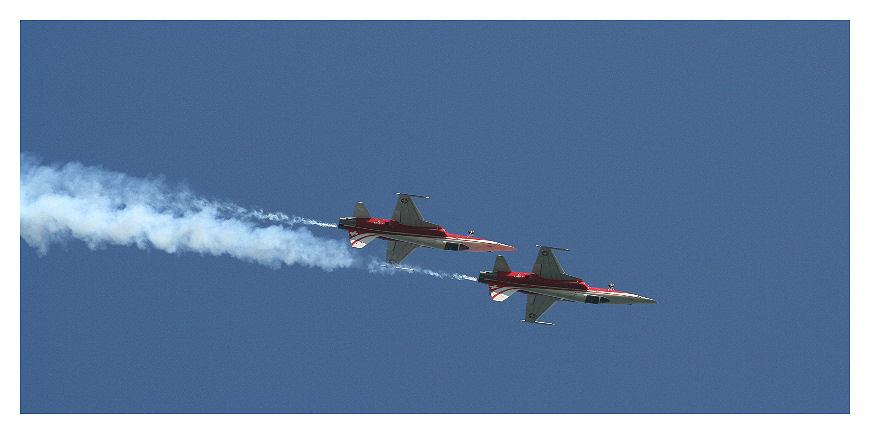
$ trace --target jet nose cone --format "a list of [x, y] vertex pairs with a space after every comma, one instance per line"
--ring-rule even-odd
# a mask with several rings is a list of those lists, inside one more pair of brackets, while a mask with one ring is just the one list
[[513, 251], [517, 250], [517, 249], [509, 245], [507, 245], [502, 243], [494, 242], [490, 242], [492, 243], [488, 245], [488, 247], [487, 251]]
[[657, 301], [653, 299], [639, 296], [639, 300], [638, 303], [649, 304], [657, 303]]

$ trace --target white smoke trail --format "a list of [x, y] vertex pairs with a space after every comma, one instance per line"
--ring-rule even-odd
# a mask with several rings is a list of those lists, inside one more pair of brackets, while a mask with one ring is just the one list
[[263, 210], [259, 210], [249, 211], [245, 210], [246, 214], [250, 217], [265, 221], [272, 221], [292, 226], [298, 224], [313, 225], [323, 227], [337, 228], [337, 224], [321, 222], [316, 220], [293, 216], [292, 217], [280, 212], [265, 213]]
[[459, 273], [452, 273], [427, 269], [420, 267], [402, 264], [400, 269], [392, 265], [371, 257], [367, 268], [370, 273], [389, 275], [394, 275], [398, 272], [402, 272], [426, 275], [442, 279], [449, 278], [447, 279], [464, 280], [477, 281], [477, 278]]
[[[47, 254], [50, 244], [75, 239], [83, 241], [93, 250], [110, 245], [134, 245], [142, 249], [151, 247], [171, 253], [194, 252], [219, 256], [223, 254], [276, 268], [282, 264], [315, 266], [330, 271], [336, 268], [361, 267], [372, 273], [387, 275], [403, 272], [447, 279], [477, 281], [471, 276], [403, 265], [400, 269], [371, 257], [365, 267], [362, 260], [354, 258], [345, 242], [317, 237], [305, 228], [293, 228], [299, 224], [334, 228], [338, 225], [276, 212], [267, 213], [260, 209], [250, 210], [228, 202], [211, 201], [197, 197], [187, 187], [168, 187], [161, 178], [138, 178], [100, 168], [71, 163], [61, 166], [41, 166], [36, 158], [22, 153], [20, 157], [20, 236], [41, 254]], [[279, 223], [290, 227], [274, 226], [258, 227], [253, 220]]]
[[330, 224], [276, 213], [268, 214], [258, 211], [249, 211], [237, 205], [206, 200], [195, 196], [187, 187], [168, 187], [161, 178], [138, 178], [96, 167], [87, 167], [77, 163], [69, 163], [61, 167], [40, 165], [34, 157], [20, 154], [20, 236], [41, 254], [47, 254], [50, 243], [64, 243], [70, 239], [83, 240], [92, 250], [109, 245], [134, 245], [142, 249], [151, 247], [171, 253], [188, 252], [216, 255], [224, 254], [276, 268], [283, 264], [298, 264], [330, 270], [353, 266], [356, 262], [346, 244], [336, 240], [317, 237], [305, 228], [289, 228], [278, 226], [258, 227], [251, 219], [281, 221], [290, 225], [299, 223], [326, 226]]

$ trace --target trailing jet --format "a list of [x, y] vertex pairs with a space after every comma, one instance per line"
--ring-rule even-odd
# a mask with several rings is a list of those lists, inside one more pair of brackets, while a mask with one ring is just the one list
[[537, 321], [556, 301], [569, 301], [596, 304], [635, 304], [656, 303], [655, 300], [637, 295], [614, 290], [611, 283], [608, 289], [590, 287], [580, 278], [565, 274], [561, 266], [553, 254], [552, 250], [568, 250], [538, 245], [540, 251], [531, 273], [513, 272], [502, 255], [498, 255], [492, 271], [482, 271], [477, 281], [489, 285], [492, 300], [502, 302], [514, 293], [519, 292], [527, 294], [526, 313], [524, 321], [534, 323], [552, 325], [551, 323]]
[[395, 265], [400, 263], [414, 250], [419, 247], [458, 251], [490, 252], [495, 251], [512, 251], [516, 249], [508, 245], [473, 237], [473, 231], [469, 231], [469, 236], [450, 234], [438, 225], [425, 221], [411, 196], [428, 199], [428, 197], [397, 193], [399, 198], [391, 220], [372, 218], [362, 201], [357, 203], [352, 217], [341, 218], [337, 227], [348, 231], [351, 245], [355, 248], [362, 248], [375, 239], [380, 238], [388, 241], [386, 258], [388, 263]]

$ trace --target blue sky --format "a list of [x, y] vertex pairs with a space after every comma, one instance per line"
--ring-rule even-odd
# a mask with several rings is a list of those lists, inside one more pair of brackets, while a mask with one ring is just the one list
[[[553, 328], [521, 323], [525, 301], [520, 295], [496, 304], [483, 284], [409, 274], [381, 275], [356, 266], [332, 271], [298, 265], [273, 268], [235, 258], [108, 245], [92, 250], [79, 239], [51, 245], [46, 255], [20, 240], [20, 412], [541, 413], [845, 413], [849, 406], [849, 22], [21, 22], [21, 149], [48, 164], [75, 162], [141, 178], [162, 175], [166, 185], [186, 185], [201, 198], [331, 222], [352, 213], [354, 202], [363, 200], [374, 217], [390, 217], [397, 191], [432, 196], [417, 203], [425, 218], [461, 235], [466, 231], [519, 248], [505, 255], [514, 270], [530, 271], [539, 244], [570, 248], [558, 256], [565, 270], [598, 287], [614, 281], [618, 289], [657, 299], [657, 305], [617, 306], [558, 303], [546, 315]], [[405, 261], [411, 265], [471, 275], [491, 269], [495, 254], [419, 250]], [[311, 226], [310, 233], [324, 240], [346, 240], [346, 232]], [[378, 240], [352, 256], [383, 258], [386, 242]]]

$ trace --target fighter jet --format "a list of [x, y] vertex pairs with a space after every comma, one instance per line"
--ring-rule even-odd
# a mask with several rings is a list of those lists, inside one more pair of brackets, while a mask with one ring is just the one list
[[492, 271], [481, 271], [477, 281], [489, 285], [491, 298], [495, 301], [503, 301], [516, 292], [527, 294], [526, 313], [524, 321], [539, 324], [554, 325], [551, 323], [537, 321], [556, 301], [569, 301], [596, 304], [635, 304], [656, 303], [655, 300], [637, 295], [614, 290], [612, 282], [607, 289], [590, 287], [580, 278], [565, 274], [559, 262], [553, 254], [552, 250], [568, 250], [557, 248], [537, 245], [541, 248], [531, 273], [513, 272], [502, 255], [498, 255]]
[[396, 193], [399, 197], [391, 220], [372, 218], [362, 201], [357, 203], [352, 217], [340, 218], [338, 228], [348, 230], [351, 247], [362, 248], [375, 239], [380, 238], [388, 241], [386, 259], [388, 263], [395, 265], [400, 263], [414, 250], [419, 247], [458, 251], [488, 252], [497, 251], [512, 251], [517, 249], [510, 246], [496, 242], [473, 237], [473, 230], [466, 236], [451, 234], [438, 225], [425, 221], [414, 203], [412, 197], [429, 199], [425, 196]]

